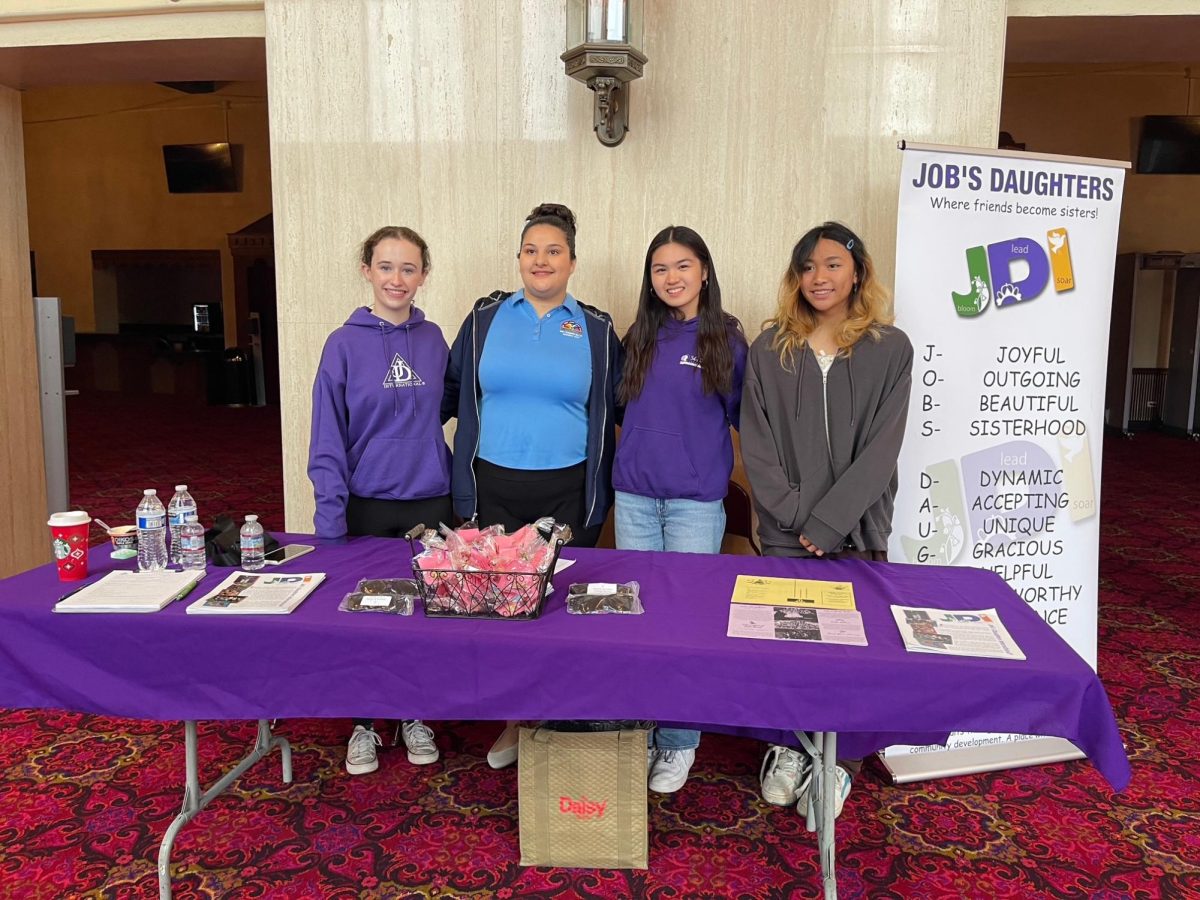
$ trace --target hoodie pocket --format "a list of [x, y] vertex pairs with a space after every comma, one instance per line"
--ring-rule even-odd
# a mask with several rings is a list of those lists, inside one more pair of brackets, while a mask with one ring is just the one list
[[443, 440], [433, 438], [411, 439], [391, 439], [377, 438], [369, 441], [355, 468], [350, 480], [349, 491], [359, 497], [381, 499], [411, 499], [442, 495], [449, 492], [448, 449]]
[[700, 487], [700, 479], [681, 435], [671, 432], [662, 432], [639, 427], [622, 431], [616, 459], [617, 479], [630, 492], [644, 496], [657, 497], [680, 495], [687, 496], [697, 493]]

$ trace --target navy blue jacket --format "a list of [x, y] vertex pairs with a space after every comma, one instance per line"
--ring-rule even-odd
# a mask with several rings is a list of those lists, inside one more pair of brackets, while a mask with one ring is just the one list
[[[478, 369], [488, 331], [501, 303], [511, 295], [507, 292], [497, 291], [477, 301], [462, 324], [450, 350], [442, 409], [442, 421], [457, 417], [451, 484], [454, 512], [466, 520], [477, 514], [477, 493], [474, 466], [479, 444], [480, 423]], [[591, 351], [592, 381], [588, 403], [588, 424], [585, 503], [587, 512], [582, 528], [589, 528], [603, 523], [613, 502], [612, 473], [617, 415], [615, 404], [623, 367], [623, 350], [609, 316], [596, 308], [579, 303], [587, 318], [587, 335]]]

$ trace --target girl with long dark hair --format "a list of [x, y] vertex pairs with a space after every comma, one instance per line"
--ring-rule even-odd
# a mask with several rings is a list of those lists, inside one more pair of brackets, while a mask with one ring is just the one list
[[[614, 465], [616, 545], [620, 549], [719, 553], [725, 526], [724, 500], [734, 462], [730, 427], [738, 427], [747, 343], [737, 319], [723, 311], [719, 283], [709, 248], [699, 234], [686, 226], [669, 226], [654, 236], [647, 251], [636, 320], [624, 338], [625, 364], [619, 396], [626, 408]], [[677, 791], [686, 781], [701, 735], [691, 729], [657, 728], [651, 758], [649, 787], [663, 793]]]

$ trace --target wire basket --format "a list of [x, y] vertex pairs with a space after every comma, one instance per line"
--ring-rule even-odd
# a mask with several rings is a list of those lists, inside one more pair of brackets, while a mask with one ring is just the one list
[[[421, 569], [413, 562], [414, 579], [427, 617], [505, 619], [512, 620], [537, 619], [542, 612], [560, 552], [565, 540], [557, 538], [551, 542], [552, 552], [549, 564], [544, 572], [494, 572], [454, 569]], [[414, 539], [410, 531], [410, 545]]]

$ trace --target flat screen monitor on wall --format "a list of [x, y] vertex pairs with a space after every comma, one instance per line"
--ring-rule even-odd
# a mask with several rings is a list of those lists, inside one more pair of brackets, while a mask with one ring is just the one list
[[1136, 171], [1140, 174], [1200, 174], [1200, 116], [1147, 116], [1142, 119], [1141, 137], [1138, 150]]
[[235, 161], [242, 146], [220, 142], [216, 143], [172, 145], [163, 145], [163, 153], [169, 193], [195, 193], [236, 192], [240, 190], [237, 168]]

